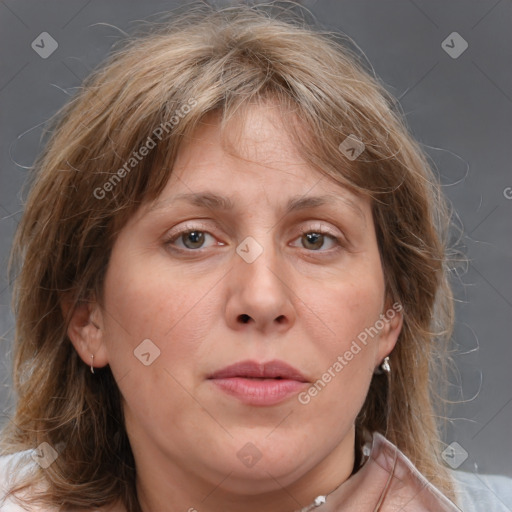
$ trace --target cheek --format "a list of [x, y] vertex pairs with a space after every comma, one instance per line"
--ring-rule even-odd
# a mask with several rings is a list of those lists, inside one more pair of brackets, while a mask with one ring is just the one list
[[[208, 328], [204, 313], [208, 308], [208, 297], [204, 298], [206, 288], [190, 286], [185, 282], [180, 282], [179, 276], [165, 275], [163, 269], [131, 264], [126, 257], [112, 266], [107, 275], [105, 283], [105, 303], [107, 311], [105, 319], [109, 364], [130, 413], [143, 425], [150, 419], [147, 429], [154, 423], [168, 426], [180, 420], [171, 411], [192, 409], [196, 406], [189, 393], [194, 387], [192, 367], [198, 363], [200, 340], [205, 338]], [[199, 409], [195, 414], [203, 414]]]
[[308, 303], [315, 306], [314, 315], [304, 316], [310, 319], [307, 328], [310, 333], [310, 339], [315, 341], [316, 361], [311, 362], [311, 369], [315, 369], [316, 385], [311, 387], [311, 402], [315, 403], [317, 414], [326, 422], [335, 424], [347, 417], [355, 417], [363, 404], [372, 376], [378, 337], [374, 327], [379, 319], [383, 302], [384, 290], [382, 275], [377, 272], [367, 272], [348, 280], [340, 280], [323, 287], [320, 293], [308, 295]]
[[[348, 349], [352, 341], [377, 321], [383, 304], [384, 290], [383, 283], [378, 274], [372, 277], [369, 273], [359, 279], [343, 280], [328, 283], [315, 293], [307, 292], [308, 301], [315, 315], [309, 315], [312, 330], [315, 323], [317, 335], [313, 338], [324, 344], [326, 349], [333, 350], [337, 353]], [[319, 326], [325, 335], [319, 337], [318, 332]]]
[[[180, 276], [161, 266], [137, 263], [139, 259], [127, 257], [121, 258], [114, 252], [105, 282], [106, 328], [106, 340], [109, 352], [110, 365], [116, 377], [122, 377], [130, 368], [138, 371], [143, 367], [146, 371], [152, 368], [166, 369], [178, 378], [186, 379], [186, 366], [184, 360], [193, 361], [196, 353], [209, 330], [212, 315], [211, 298], [206, 292], [215, 286], [215, 279], [202, 279], [199, 284], [189, 277]], [[150, 355], [145, 358], [154, 361], [147, 367], [136, 357], [145, 346]]]

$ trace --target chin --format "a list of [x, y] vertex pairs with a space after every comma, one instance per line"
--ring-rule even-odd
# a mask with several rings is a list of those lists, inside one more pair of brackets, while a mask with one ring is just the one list
[[224, 491], [237, 494], [250, 495], [259, 495], [279, 491], [295, 482], [302, 476], [295, 465], [285, 464], [289, 467], [283, 467], [273, 461], [266, 461], [260, 460], [258, 464], [251, 468], [243, 469], [238, 466], [232, 466], [221, 474], [226, 475], [231, 473], [220, 486]]
[[[315, 459], [314, 454], [308, 454], [302, 449], [294, 449], [291, 445], [287, 448], [282, 442], [278, 442], [273, 448], [267, 439], [266, 446], [262, 447], [260, 451], [256, 451], [255, 444], [242, 444], [242, 448], [231, 446], [222, 457], [204, 462], [216, 473], [225, 476], [229, 474], [221, 486], [225, 491], [249, 495], [254, 495], [277, 491], [297, 481], [315, 465]], [[233, 456], [225, 457], [229, 452]]]

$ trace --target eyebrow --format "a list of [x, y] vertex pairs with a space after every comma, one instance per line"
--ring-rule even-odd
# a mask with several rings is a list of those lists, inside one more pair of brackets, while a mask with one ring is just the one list
[[[150, 208], [150, 212], [163, 209], [168, 205], [178, 201], [185, 202], [198, 207], [206, 208], [211, 210], [228, 211], [232, 211], [236, 208], [234, 202], [228, 197], [223, 196], [210, 192], [204, 192], [202, 193], [184, 193], [176, 195], [169, 199], [157, 202]], [[330, 195], [324, 195], [322, 196], [297, 196], [290, 198], [286, 205], [284, 213], [286, 215], [296, 211], [328, 205], [334, 205], [340, 201], [349, 207], [365, 221], [365, 215], [359, 206], [353, 201], [347, 197]]]

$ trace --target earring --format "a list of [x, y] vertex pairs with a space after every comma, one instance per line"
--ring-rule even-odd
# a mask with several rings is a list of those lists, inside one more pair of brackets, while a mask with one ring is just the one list
[[91, 354], [91, 364], [90, 369], [92, 374], [93, 373], [94, 375], [94, 371], [93, 364], [94, 356], [95, 355]]
[[390, 367], [389, 356], [386, 356], [380, 366], [375, 369], [374, 373], [379, 375], [385, 373], [383, 372], [390, 373], [391, 369]]

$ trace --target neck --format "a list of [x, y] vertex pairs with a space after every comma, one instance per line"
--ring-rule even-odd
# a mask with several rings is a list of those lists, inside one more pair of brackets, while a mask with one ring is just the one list
[[191, 468], [165, 459], [157, 449], [152, 453], [145, 448], [144, 453], [135, 454], [137, 468], [136, 489], [142, 512], [156, 511], [163, 512], [262, 512], [294, 512], [311, 505], [319, 495], [327, 495], [349, 478], [352, 473], [355, 461], [354, 452], [355, 437], [353, 428], [324, 460], [312, 469], [304, 473], [291, 484], [286, 486], [279, 484], [286, 479], [286, 475], [275, 476], [268, 470], [261, 471], [266, 481], [258, 480], [262, 493], [249, 493], [237, 491], [237, 487], [246, 489], [251, 487], [245, 482], [239, 482], [233, 472], [224, 475], [220, 474], [206, 478], [200, 476]]

